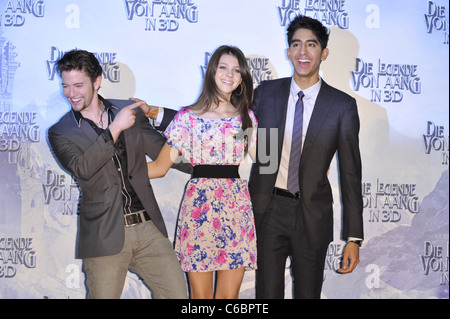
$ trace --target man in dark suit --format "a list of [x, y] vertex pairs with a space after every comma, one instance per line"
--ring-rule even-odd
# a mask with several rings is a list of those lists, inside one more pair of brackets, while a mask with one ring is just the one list
[[[146, 153], [152, 158], [156, 158], [165, 141], [159, 132], [155, 131], [139, 106], [143, 107], [142, 103], [134, 103], [129, 100], [107, 100], [98, 95], [102, 77], [102, 68], [93, 54], [82, 50], [73, 50], [64, 55], [57, 63], [57, 69], [62, 81], [63, 92], [73, 108], [48, 130], [48, 139], [56, 157], [64, 169], [71, 173], [78, 182], [81, 192], [81, 201], [79, 209], [79, 227], [77, 257], [83, 259], [89, 298], [120, 298], [122, 292], [128, 269], [138, 274], [151, 289], [155, 298], [187, 298], [187, 290], [185, 278], [167, 235], [165, 224], [147, 176]], [[191, 170], [189, 165], [179, 164], [179, 168], [185, 171]]]
[[[359, 130], [359, 119], [355, 99], [325, 83], [319, 76], [320, 63], [328, 57], [328, 31], [319, 21], [301, 15], [293, 20], [288, 28], [288, 44], [287, 55], [295, 69], [293, 77], [262, 82], [255, 91], [254, 110], [258, 119], [258, 155], [251, 172], [249, 184], [255, 217], [258, 245], [257, 298], [284, 298], [285, 264], [290, 256], [294, 298], [320, 298], [327, 247], [333, 239], [333, 203], [332, 192], [327, 175], [334, 153], [338, 154], [339, 172], [343, 209], [343, 238], [348, 241], [343, 256], [343, 264], [339, 272], [344, 273], [352, 272], [359, 261], [359, 247], [363, 238], [361, 179], [361, 165], [358, 136]], [[271, 148], [277, 151], [269, 154]], [[294, 120], [300, 118], [299, 124]]]

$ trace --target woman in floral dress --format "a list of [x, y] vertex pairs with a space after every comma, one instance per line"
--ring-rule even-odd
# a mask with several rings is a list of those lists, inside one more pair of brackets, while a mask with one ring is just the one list
[[[253, 154], [256, 148], [256, 134], [257, 122], [253, 112], [249, 110], [253, 96], [252, 78], [244, 55], [237, 47], [223, 46], [215, 51], [209, 62], [200, 96], [195, 104], [179, 111], [164, 133], [167, 138], [167, 142], [156, 160], [148, 164], [149, 178], [164, 176], [174, 161], [181, 155], [194, 166], [194, 173], [187, 185], [183, 199], [177, 229], [175, 248], [183, 270], [188, 273], [191, 298], [237, 298], [245, 269], [256, 269], [256, 237], [252, 207], [246, 181], [239, 179], [238, 167], [248, 153]], [[213, 272], [217, 273], [216, 290], [214, 294]]]

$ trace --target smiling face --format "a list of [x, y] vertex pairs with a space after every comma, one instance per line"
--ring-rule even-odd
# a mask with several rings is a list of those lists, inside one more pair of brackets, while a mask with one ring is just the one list
[[322, 50], [321, 46], [316, 36], [311, 30], [302, 28], [297, 30], [294, 34], [290, 47], [287, 50], [287, 54], [294, 68], [294, 79], [299, 86], [303, 89], [305, 89], [317, 83], [319, 79], [319, 75], [320, 63], [328, 57], [328, 49], [326, 48]]
[[75, 69], [70, 71], [64, 71], [61, 73], [63, 93], [70, 103], [74, 111], [83, 111], [87, 109], [92, 105], [97, 103], [98, 98], [97, 93], [100, 86], [101, 80], [101, 76], [97, 77], [97, 78], [93, 84], [92, 81], [85, 71], [78, 70]]
[[233, 91], [239, 86], [242, 81], [241, 73], [239, 64], [238, 60], [235, 56], [228, 54], [223, 54], [220, 58], [215, 75], [215, 81], [217, 88], [221, 95], [229, 100]]

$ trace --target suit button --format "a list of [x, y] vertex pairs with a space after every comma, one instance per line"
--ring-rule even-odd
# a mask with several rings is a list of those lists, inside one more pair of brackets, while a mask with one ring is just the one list
[[128, 180], [132, 180], [132, 176], [127, 177], [130, 179]]

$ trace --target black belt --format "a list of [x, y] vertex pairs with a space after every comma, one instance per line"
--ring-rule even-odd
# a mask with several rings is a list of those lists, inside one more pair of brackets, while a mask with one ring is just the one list
[[197, 165], [193, 167], [193, 171], [192, 178], [240, 178], [239, 173], [239, 165]]
[[293, 199], [299, 199], [300, 197], [300, 192], [298, 192], [294, 194], [286, 190], [275, 187], [273, 190], [273, 194], [280, 196], [287, 197]]
[[148, 213], [144, 210], [133, 213], [124, 215], [125, 222], [125, 226], [128, 227], [137, 225], [145, 221], [151, 220], [150, 215], [149, 217]]

